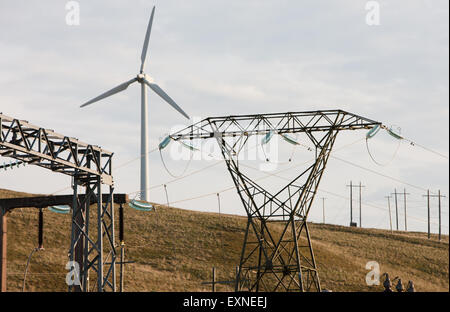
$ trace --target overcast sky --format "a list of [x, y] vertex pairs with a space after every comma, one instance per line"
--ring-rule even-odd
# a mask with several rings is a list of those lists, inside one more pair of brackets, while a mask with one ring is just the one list
[[[380, 25], [369, 26], [366, 22], [366, 0], [224, 1], [118, 1], [80, 0], [80, 25], [66, 25], [66, 1], [0, 1], [0, 111], [9, 116], [23, 119], [114, 152], [116, 192], [132, 193], [139, 189], [139, 161], [127, 162], [139, 156], [140, 124], [140, 88], [134, 84], [124, 92], [83, 109], [78, 105], [135, 76], [139, 70], [142, 45], [152, 6], [157, 5], [150, 42], [146, 71], [185, 111], [196, 118], [221, 115], [330, 109], [342, 109], [400, 128], [403, 135], [417, 143], [445, 155], [449, 153], [449, 32], [448, 0], [430, 0], [380, 1]], [[433, 193], [440, 189], [449, 196], [449, 160], [402, 141], [394, 160], [385, 166], [378, 166], [369, 158], [364, 139], [365, 131], [340, 134], [335, 146], [336, 152], [330, 160], [309, 219], [318, 222], [322, 220], [322, 197], [326, 197], [326, 222], [349, 225], [348, 182], [363, 183], [363, 227], [389, 228], [386, 194], [406, 188], [408, 194], [408, 229], [426, 231], [426, 201], [422, 196], [429, 187]], [[70, 178], [31, 166], [1, 172], [0, 188], [37, 193], [68, 193]], [[168, 184], [169, 201], [175, 202], [225, 189], [233, 184], [223, 163], [202, 172]], [[188, 125], [184, 118], [154, 94], [149, 93], [150, 148], [154, 147], [175, 125]], [[370, 141], [371, 153], [381, 162], [387, 162], [393, 155], [399, 143], [383, 132]], [[276, 172], [291, 167], [278, 174], [288, 179], [301, 171], [301, 162], [311, 157], [304, 151], [296, 151], [291, 163], [286, 163], [291, 149], [285, 146]], [[164, 169], [158, 153], [152, 153], [150, 161], [150, 185], [158, 185], [174, 179]], [[218, 211], [217, 196], [175, 203], [180, 208], [210, 211]], [[222, 213], [245, 214], [234, 190], [221, 193]], [[187, 163], [166, 158], [167, 167], [176, 174], [180, 174]], [[272, 176], [261, 184], [275, 191], [286, 181]], [[187, 173], [209, 166], [214, 162], [194, 159], [189, 165]], [[156, 187], [149, 192], [153, 201], [165, 203], [164, 188]], [[448, 233], [448, 200], [443, 199], [443, 232]], [[437, 199], [432, 199], [432, 231], [437, 232]], [[399, 225], [403, 228], [403, 201], [399, 199]], [[266, 176], [264, 172], [251, 172], [255, 178]], [[338, 159], [350, 161], [361, 167], [353, 166]], [[354, 221], [358, 221], [359, 214], [356, 208]], [[254, 161], [251, 165], [257, 167], [261, 162]]]

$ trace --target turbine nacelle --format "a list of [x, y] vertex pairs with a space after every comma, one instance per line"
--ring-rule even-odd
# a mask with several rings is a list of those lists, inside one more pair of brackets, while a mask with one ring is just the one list
[[136, 76], [136, 80], [140, 83], [145, 83], [145, 81], [149, 82], [150, 83], [154, 83], [154, 79], [146, 74], [145, 73], [141, 73]]

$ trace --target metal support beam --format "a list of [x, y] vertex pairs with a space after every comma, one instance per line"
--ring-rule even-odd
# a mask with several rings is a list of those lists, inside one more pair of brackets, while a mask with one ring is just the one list
[[43, 249], [43, 235], [44, 227], [43, 222], [44, 224], [43, 212], [42, 208], [39, 209], [38, 228], [38, 249]]
[[119, 204], [119, 232], [120, 252], [121, 250], [120, 259], [120, 290], [118, 291], [123, 292], [124, 290], [124, 271], [125, 253], [124, 232], [124, 221], [123, 204]]
[[0, 206], [0, 261], [1, 259], [0, 268], [0, 292], [6, 292], [7, 288], [7, 218], [9, 212]]
[[[114, 183], [112, 176], [108, 171], [108, 162], [112, 157], [113, 153], [100, 148], [100, 147], [84, 143], [74, 138], [69, 137], [56, 133], [52, 130], [42, 128], [31, 124], [26, 121], [9, 117], [0, 113], [0, 156], [10, 157], [22, 162], [39, 166], [53, 171], [58, 172], [72, 176], [77, 175], [86, 183], [92, 175], [101, 176], [102, 183], [110, 185]], [[86, 164], [92, 161], [92, 166]]]
[[[39, 196], [16, 198], [10, 198], [0, 199], [0, 204], [4, 209], [9, 210], [16, 208], [44, 208], [52, 206], [61, 205], [66, 205], [73, 206], [73, 195], [51, 195], [49, 196]], [[128, 194], [114, 194], [114, 203], [119, 204], [126, 204], [129, 200]], [[102, 194], [103, 202], [107, 200], [109, 195], [107, 194]], [[96, 204], [96, 200], [94, 198], [90, 198], [90, 205]], [[78, 197], [80, 200], [84, 200], [84, 194], [79, 194]]]

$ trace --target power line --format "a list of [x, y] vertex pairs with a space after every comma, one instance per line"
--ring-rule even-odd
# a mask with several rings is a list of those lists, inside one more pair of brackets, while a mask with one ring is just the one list
[[366, 145], [367, 151], [369, 155], [373, 162], [380, 166], [386, 166], [390, 163], [395, 159], [397, 155], [401, 145], [401, 141], [399, 139], [397, 147], [394, 152], [392, 156], [389, 161], [385, 162], [386, 163], [381, 163], [376, 160], [372, 154], [369, 147], [369, 138], [366, 138]]
[[441, 153], [433, 150], [417, 143], [407, 138], [403, 137], [403, 139], [411, 143], [410, 144], [410, 145], [415, 146], [417, 146], [427, 151], [437, 155], [443, 158], [448, 159], [450, 158], [448, 156]]
[[[319, 191], [347, 200], [349, 200], [349, 198], [339, 194], [319, 188], [318, 189]], [[385, 211], [387, 211], [387, 209], [373, 204], [369, 202], [365, 201], [364, 205], [377, 209]], [[273, 173], [269, 173], [265, 172], [263, 173], [267, 176], [263, 178], [267, 178], [268, 176], [272, 176], [277, 177], [281, 179], [287, 180], [291, 180], [289, 178], [283, 177]], [[426, 223], [427, 221], [418, 217], [410, 216], [410, 218], [420, 222]], [[259, 171], [258, 169], [250, 166], [241, 164], [242, 165], [252, 169], [255, 170]], [[285, 169], [281, 171], [285, 171], [288, 169]], [[230, 188], [231, 189], [234, 187]]]
[[[205, 194], [184, 199], [172, 202], [172, 204], [175, 204], [193, 200], [203, 198], [222, 193], [235, 189], [234, 185], [227, 188], [218, 191]], [[221, 163], [221, 160], [211, 165], [193, 172], [185, 176], [166, 182], [166, 184], [169, 184], [205, 170], [209, 168], [217, 165]], [[261, 177], [255, 180], [261, 180], [266, 179], [272, 176], [274, 176], [282, 179], [289, 180], [288, 178], [282, 177], [276, 174], [272, 173], [268, 173], [264, 172], [265, 176]], [[323, 189], [319, 189], [319, 191], [347, 200], [349, 200], [349, 198]], [[284, 172], [309, 162], [309, 159], [308, 161], [280, 170], [276, 173]], [[388, 210], [367, 202], [364, 202], [364, 204], [370, 207], [381, 210], [388, 211]], [[417, 221], [425, 223], [424, 219], [422, 219], [412, 216], [411, 218]], [[259, 171], [259, 170], [251, 166], [240, 164], [243, 166]], [[164, 184], [159, 184], [150, 188], [153, 189], [159, 187], [164, 186]], [[351, 143], [353, 144], [358, 143], [357, 142]], [[429, 222], [436, 224], [435, 222]]]
[[[318, 190], [325, 193], [347, 200], [349, 200], [350, 199], [342, 195], [319, 188]], [[367, 202], [364, 202], [365, 205], [373, 208], [385, 211], [388, 211], [388, 209], [378, 206], [366, 201]], [[427, 222], [425, 219], [417, 218], [419, 217], [410, 216], [410, 219], [413, 219], [420, 222], [426, 223]], [[436, 224], [438, 223], [430, 222]], [[445, 226], [445, 227], [449, 228], [446, 226]]]
[[[424, 190], [424, 188], [420, 187], [390, 176], [383, 174], [377, 172], [346, 160], [340, 158], [332, 155], [330, 156], [334, 158], [342, 161], [358, 168], [369, 171], [373, 173], [403, 184], [408, 185], [417, 189]], [[172, 203], [179, 203], [206, 197], [216, 194], [228, 191], [234, 189], [234, 185], [218, 192], [214, 192], [185, 199], [174, 202]], [[294, 168], [309, 162], [309, 160], [279, 171], [277, 172], [279, 173], [290, 170]], [[275, 176], [283, 179], [287, 179], [272, 173], [265, 173], [264, 172], [265, 176], [255, 180], [261, 180], [267, 178], [271, 176]], [[347, 200], [349, 199], [329, 191], [321, 190], [326, 193], [343, 198]], [[372, 204], [366, 203], [369, 206], [378, 209], [387, 210]], [[172, 182], [182, 179], [190, 175], [194, 174], [194, 172], [190, 174], [171, 181]], [[411, 218], [424, 223], [424, 220], [416, 217], [411, 217]], [[352, 143], [342, 147], [343, 148], [361, 141], [360, 139]], [[247, 165], [241, 164], [242, 165], [252, 169], [257, 170], [257, 169]], [[209, 166], [195, 172], [199, 172], [205, 170], [211, 166]], [[152, 187], [158, 187], [164, 184]], [[220, 159], [217, 164], [221, 162]], [[214, 163], [211, 167], [215, 165]]]
[[[142, 154], [142, 155], [127, 161], [121, 164], [116, 167], [115, 166], [115, 170], [119, 169], [126, 166], [135, 161], [140, 159], [140, 158], [144, 157], [144, 154]], [[51, 193], [49, 194], [52, 195], [53, 195], [66, 190], [72, 188], [72, 186], [64, 188], [58, 190]], [[158, 150], [158, 147], [156, 147], [149, 151], [148, 154], [150, 154]]]
[[[425, 188], [406, 182], [394, 177], [386, 175], [364, 167], [355, 163], [348, 161], [336, 156], [330, 155], [335, 159], [339, 160], [348, 164], [375, 174], [394, 181], [407, 185], [420, 190], [425, 190]], [[211, 165], [195, 171], [191, 172], [191, 173], [164, 183], [152, 186], [148, 189], [153, 189], [158, 188], [171, 183], [175, 182], [193, 175], [208, 169], [217, 165], [221, 163], [222, 159]], [[224, 192], [234, 189], [234, 186], [231, 186], [220, 191], [197, 196], [186, 199], [181, 200], [171, 203], [173, 204], [205, 197]], [[302, 165], [309, 162], [310, 160], [286, 168], [278, 171], [280, 173], [287, 171]], [[115, 168], [120, 168], [125, 166], [134, 161], [141, 158], [143, 156], [139, 156], [120, 165]], [[341, 147], [335, 150], [335, 152], [364, 140], [363, 138]], [[280, 178], [287, 179], [274, 174], [270, 174], [264, 173], [267, 175], [256, 180], [260, 180], [268, 178], [271, 176], [276, 176]], [[349, 199], [347, 198], [329, 191], [321, 190], [326, 193], [343, 198], [347, 200]], [[386, 209], [370, 204], [366, 202], [365, 204], [374, 208], [379, 209], [386, 210]], [[420, 218], [411, 217], [421, 222], [425, 222]], [[152, 153], [158, 150], [158, 148], [155, 148], [148, 153]], [[54, 193], [67, 189], [67, 188], [59, 190]], [[248, 167], [257, 170], [250, 166], [246, 166]], [[251, 148], [258, 147], [256, 146]]]
[[[154, 185], [148, 188], [148, 190], [156, 189], [157, 188], [162, 187], [165, 185], [167, 185], [183, 179], [191, 176], [201, 172], [218, 165], [222, 163], [222, 161], [218, 161], [210, 165], [194, 171], [190, 173], [185, 175], [168, 181], [164, 183]], [[135, 194], [141, 192], [139, 191], [135, 191], [130, 193], [128, 194]]]
[[[231, 187], [223, 189], [219, 191], [209, 193], [192, 197], [172, 202], [172, 204], [182, 203], [183, 202], [190, 201], [202, 198], [204, 198], [222, 193], [235, 189], [235, 186], [231, 186]], [[339, 194], [322, 189], [318, 189], [320, 191], [346, 200], [350, 199], [346, 197]], [[365, 205], [373, 208], [385, 211], [389, 211], [389, 209], [386, 209], [375, 205], [368, 202], [364, 202]], [[423, 219], [416, 217], [412, 216], [409, 218], [416, 220], [416, 221], [425, 223], [428, 222]], [[287, 178], [279, 176], [272, 174], [268, 174], [279, 178], [288, 180]], [[432, 223], [437, 224], [434, 222], [429, 221]], [[447, 226], [443, 226], [447, 228], [449, 227]], [[254, 168], [252, 168], [256, 170], [258, 169]]]
[[[160, 184], [155, 185], [149, 188], [149, 190], [161, 187], [165, 184], [167, 184], [172, 183], [190, 176], [197, 173], [215, 166], [223, 162], [223, 158], [221, 158], [215, 163], [202, 169], [198, 170], [186, 175], [179, 177], [167, 182]], [[300, 163], [281, 170], [277, 172], [279, 173], [284, 172], [305, 164], [309, 162], [314, 160], [314, 158], [310, 158], [312, 159]], [[334, 151], [338, 151], [347, 147], [355, 144], [365, 139], [359, 139], [355, 141], [338, 148]], [[260, 145], [258, 144], [254, 146], [247, 149], [243, 149], [248, 151], [252, 149], [256, 148]], [[155, 151], [159, 149], [158, 148], [154, 148], [150, 153]], [[133, 161], [133, 160], [129, 161], [125, 164], [125, 165]], [[265, 179], [267, 177], [265, 177], [261, 179]], [[310, 147], [308, 150], [311, 151]], [[135, 193], [131, 193], [129, 194], [133, 194]], [[140, 157], [136, 158], [139, 159]], [[305, 147], [307, 147], [306, 144]]]
[[[144, 154], [141, 155], [125, 162], [121, 164], [116, 167], [115, 168], [116, 171], [118, 169], [124, 167], [133, 162], [140, 159], [146, 155]], [[160, 148], [156, 147], [154, 148], [147, 153], [150, 154], [158, 150]]]
[[422, 191], [426, 191], [426, 189], [420, 186], [414, 185], [410, 183], [406, 182], [394, 177], [384, 174], [380, 173], [368, 168], [362, 166], [357, 164], [338, 157], [333, 155], [330, 156], [330, 157], [346, 163], [353, 166], [367, 171], [386, 178], [412, 187], [418, 189]]
[[[426, 191], [426, 189], [422, 187], [406, 182], [394, 177], [386, 175], [364, 167], [355, 163], [348, 161], [333, 155], [329, 155], [333, 158], [339, 160], [348, 164], [367, 171], [403, 184], [408, 185], [414, 188], [418, 189], [422, 191]], [[414, 142], [407, 138], [403, 137], [404, 139], [408, 141], [414, 146], [416, 145], [428, 151], [448, 159], [448, 156], [442, 154], [425, 147]], [[196, 173], [193, 173], [188, 175], [180, 177], [172, 181], [152, 186], [148, 189], [152, 189], [163, 186], [165, 184], [171, 183], [189, 176]], [[143, 157], [145, 155], [141, 155], [117, 166], [116, 170], [125, 166]], [[352, 145], [366, 139], [364, 138], [355, 141], [351, 143], [341, 147], [335, 150], [334, 152]], [[156, 147], [148, 152], [148, 155], [158, 150], [160, 148]], [[71, 187], [61, 189], [52, 193], [53, 194], [63, 191], [70, 188]], [[254, 146], [247, 150], [258, 147], [259, 145]], [[304, 145], [310, 150], [312, 149]], [[210, 168], [208, 167], [203, 169]], [[204, 170], [200, 170], [199, 172]], [[289, 170], [290, 168], [286, 169]]]
[[[150, 190], [164, 186], [166, 184], [172, 183], [185, 178], [193, 175], [215, 166], [221, 164], [223, 160], [224, 160], [222, 156], [219, 156], [219, 158], [216, 162], [209, 166], [207, 166], [203, 168], [193, 172], [189, 174], [184, 175], [184, 174], [178, 177], [174, 177], [167, 169], [161, 155], [161, 159], [166, 170], [171, 176], [176, 178], [172, 180], [164, 183], [155, 185], [148, 188], [147, 190]], [[258, 147], [259, 145], [258, 143], [257, 145], [243, 149], [245, 150], [242, 151], [247, 152]], [[214, 158], [216, 157], [212, 154], [208, 154], [209, 157]], [[160, 148], [154, 148], [150, 153], [155, 151], [159, 149]], [[134, 194], [139, 192], [141, 191], [135, 191], [128, 194]], [[200, 150], [196, 150], [198, 151], [203, 154], [204, 153]]]

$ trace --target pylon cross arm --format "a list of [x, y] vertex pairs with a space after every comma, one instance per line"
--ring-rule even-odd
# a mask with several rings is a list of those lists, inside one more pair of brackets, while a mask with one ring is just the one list
[[238, 115], [215, 117], [208, 117], [190, 126], [176, 132], [170, 135], [171, 139], [178, 140], [209, 139], [216, 137], [239, 137], [243, 140], [247, 137], [254, 135], [264, 135], [272, 131], [280, 134], [293, 133], [304, 133], [313, 141], [316, 146], [321, 145], [321, 138], [312, 134], [315, 133], [326, 133], [331, 130], [338, 131], [347, 130], [370, 129], [382, 123], [358, 115], [341, 110], [321, 110], [317, 111], [276, 113], [266, 114]]

